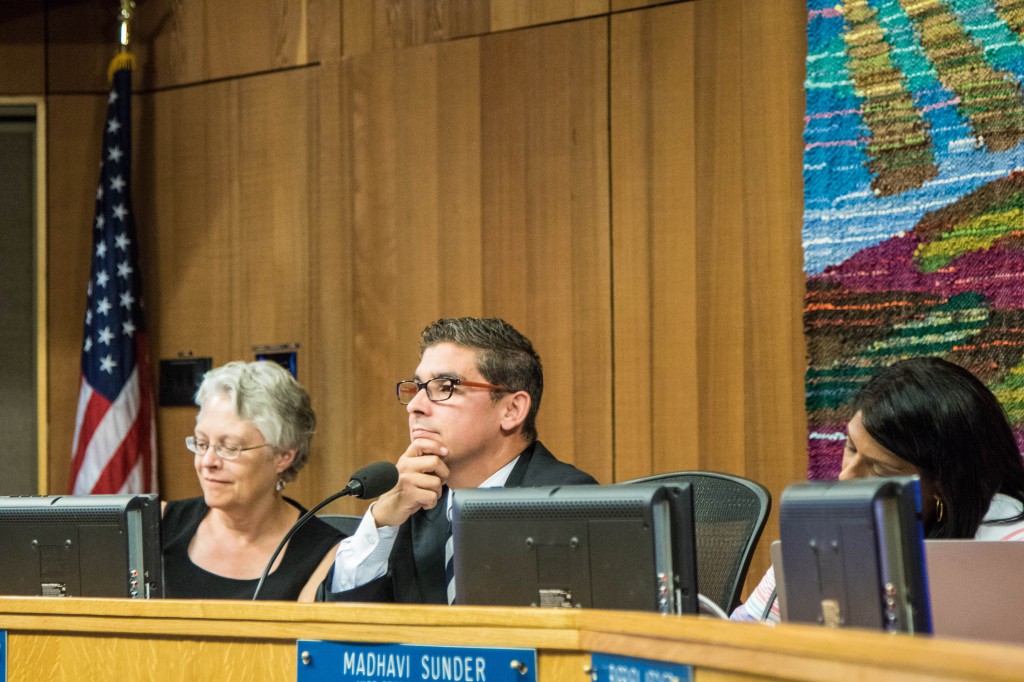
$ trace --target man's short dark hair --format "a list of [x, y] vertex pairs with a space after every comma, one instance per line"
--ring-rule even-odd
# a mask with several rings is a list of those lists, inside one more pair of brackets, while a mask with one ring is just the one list
[[[420, 356], [427, 348], [446, 342], [477, 350], [477, 370], [490, 383], [506, 386], [514, 391], [526, 391], [531, 397], [530, 410], [522, 426], [523, 438], [531, 442], [537, 438], [535, 421], [543, 391], [543, 372], [540, 358], [529, 340], [507, 322], [498, 318], [483, 318], [464, 317], [441, 319], [427, 326], [421, 333]], [[504, 394], [492, 391], [492, 400], [496, 401]]]

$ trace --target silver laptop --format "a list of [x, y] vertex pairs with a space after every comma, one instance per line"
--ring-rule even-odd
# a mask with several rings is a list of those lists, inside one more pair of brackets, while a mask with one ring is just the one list
[[1024, 630], [1019, 626], [1024, 610], [1024, 542], [963, 540], [925, 540], [926, 557], [934, 634], [942, 636], [1024, 644]]
[[[1024, 609], [1024, 542], [961, 540], [925, 540], [925, 549], [934, 635], [998, 642], [1024, 644], [1024, 630], [1019, 625]], [[783, 621], [786, 621], [786, 607], [784, 571], [781, 560], [781, 543], [775, 540], [770, 549], [778, 586], [778, 598]]]
[[782, 560], [782, 544], [780, 540], [774, 540], [770, 546], [770, 558], [776, 579], [776, 601], [780, 610], [780, 615], [782, 622], [787, 622], [787, 616], [785, 586], [783, 565]]

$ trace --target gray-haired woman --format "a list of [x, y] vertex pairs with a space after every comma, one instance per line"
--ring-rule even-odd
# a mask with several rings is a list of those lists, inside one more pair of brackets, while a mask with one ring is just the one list
[[[305, 509], [280, 493], [306, 463], [316, 419], [306, 392], [285, 369], [272, 362], [232, 362], [206, 373], [195, 398], [199, 408], [194, 435], [186, 438], [186, 445], [194, 455], [194, 464], [204, 496], [166, 504], [162, 523], [165, 593], [168, 598], [202, 598], [251, 599], [259, 579], [274, 550]], [[341, 534], [315, 517], [291, 538], [261, 588], [260, 599], [312, 601], [316, 590], [332, 563]]]

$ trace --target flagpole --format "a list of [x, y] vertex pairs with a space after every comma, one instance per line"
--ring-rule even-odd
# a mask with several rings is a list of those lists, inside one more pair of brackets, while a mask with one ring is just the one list
[[133, 0], [120, 0], [120, 4], [121, 8], [119, 13], [120, 31], [120, 51], [124, 52], [128, 51], [130, 42], [130, 25], [136, 4]]
[[131, 34], [131, 24], [136, 4], [133, 0], [120, 0], [120, 9], [118, 13], [119, 29], [119, 50], [108, 67], [108, 81], [112, 83], [114, 74], [119, 70], [124, 68], [135, 69], [135, 58], [129, 50]]

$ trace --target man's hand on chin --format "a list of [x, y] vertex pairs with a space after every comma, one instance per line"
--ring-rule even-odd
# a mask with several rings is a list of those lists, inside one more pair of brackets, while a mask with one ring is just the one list
[[399, 472], [399, 479], [395, 487], [380, 497], [372, 507], [371, 512], [378, 527], [400, 525], [418, 510], [434, 508], [440, 498], [443, 486], [447, 480], [449, 473], [444, 457], [448, 453], [447, 448], [427, 439], [415, 439], [399, 459], [396, 466]]

